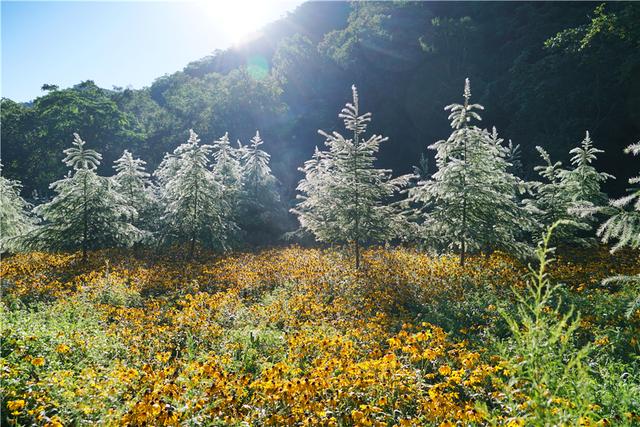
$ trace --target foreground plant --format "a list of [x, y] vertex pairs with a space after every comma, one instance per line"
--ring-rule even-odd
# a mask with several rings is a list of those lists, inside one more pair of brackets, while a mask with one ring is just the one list
[[552, 283], [549, 276], [549, 266], [554, 260], [552, 256], [554, 249], [549, 247], [553, 232], [562, 223], [556, 222], [548, 230], [536, 250], [537, 268], [530, 267], [528, 287], [523, 291], [515, 291], [517, 307], [514, 313], [501, 312], [509, 327], [512, 337], [501, 345], [501, 353], [509, 362], [504, 372], [508, 378], [503, 387], [504, 403], [496, 419], [521, 425], [576, 425], [581, 422], [600, 418], [595, 411], [594, 389], [596, 385], [587, 365], [587, 357], [590, 351], [590, 346], [576, 348], [574, 335], [580, 324], [580, 317], [575, 315], [573, 308], [564, 311], [559, 294], [560, 285]]

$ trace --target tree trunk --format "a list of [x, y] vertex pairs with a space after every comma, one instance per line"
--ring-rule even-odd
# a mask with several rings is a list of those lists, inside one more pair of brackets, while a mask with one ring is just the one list
[[[462, 219], [462, 226], [460, 248], [460, 265], [464, 267], [466, 255], [466, 242], [465, 237], [466, 233], [467, 209], [467, 191], [466, 182], [467, 160], [467, 140], [468, 134], [467, 130], [467, 126], [465, 123], [464, 134], [464, 147], [463, 145], [464, 162], [462, 182], [463, 188], [463, 196]], [[465, 101], [465, 108], [467, 105], [467, 101]]]
[[466, 221], [467, 213], [466, 215], [467, 206], [467, 202], [466, 195], [464, 195], [463, 203], [462, 226], [462, 230], [460, 242], [460, 265], [464, 267], [466, 255], [466, 242], [465, 238], [466, 230]]
[[195, 248], [195, 233], [194, 233], [191, 238], [189, 252], [188, 259], [191, 260], [193, 259], [193, 256]]
[[82, 252], [82, 260], [86, 261], [88, 257], [87, 249], [88, 231], [88, 222], [87, 199], [87, 185], [86, 170], [83, 179], [83, 229]]
[[192, 260], [193, 258], [195, 247], [195, 243], [196, 241], [198, 228], [194, 225], [197, 224], [198, 204], [198, 198], [199, 194], [198, 189], [199, 191], [197, 179], [195, 185], [194, 209], [193, 216], [194, 226], [192, 232], [189, 253], [189, 260]]
[[[357, 131], [354, 131], [354, 160], [353, 165], [354, 171], [354, 188], [355, 210], [355, 267], [357, 271], [360, 267], [360, 232], [359, 221], [360, 217], [359, 206], [358, 170], [358, 150], [359, 136]], [[356, 110], [356, 118], [358, 112]], [[356, 130], [358, 125], [356, 122]]]

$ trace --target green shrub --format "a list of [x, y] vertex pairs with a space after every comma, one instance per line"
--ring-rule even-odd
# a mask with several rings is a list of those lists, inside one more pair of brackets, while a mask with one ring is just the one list
[[548, 245], [556, 223], [548, 231], [536, 250], [538, 269], [530, 268], [530, 285], [524, 292], [514, 291], [517, 302], [514, 314], [501, 312], [509, 327], [512, 336], [500, 345], [501, 355], [509, 361], [504, 373], [507, 378], [503, 385], [504, 400], [502, 404], [500, 419], [532, 425], [576, 425], [586, 419], [599, 419], [594, 399], [596, 383], [586, 363], [590, 350], [590, 346], [576, 347], [574, 335], [579, 325], [579, 316], [574, 315], [573, 307], [563, 313], [561, 301], [554, 301], [559, 285], [551, 283], [548, 276], [548, 265], [554, 260], [549, 257], [553, 251]]

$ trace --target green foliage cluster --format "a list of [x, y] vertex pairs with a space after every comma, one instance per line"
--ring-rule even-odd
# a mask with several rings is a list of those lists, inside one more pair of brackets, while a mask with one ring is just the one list
[[[91, 387], [89, 378], [97, 371], [114, 369], [127, 354], [127, 349], [116, 335], [109, 332], [103, 319], [91, 301], [76, 299], [73, 304], [56, 303], [46, 304], [41, 302], [26, 306], [19, 304], [9, 307], [3, 303], [0, 307], [0, 314], [3, 318], [2, 345], [2, 356], [4, 364], [16, 364], [21, 366], [21, 374], [8, 379], [3, 379], [3, 396], [10, 389], [21, 388], [30, 379], [43, 375], [43, 368], [38, 366], [38, 359], [24, 358], [28, 354], [36, 355], [46, 361], [48, 369], [68, 374], [59, 375], [52, 381], [57, 381], [55, 397], [60, 403], [61, 411], [55, 408], [43, 409], [39, 415], [43, 425], [61, 417], [68, 419], [78, 419], [86, 417], [82, 408], [93, 407], [100, 408], [91, 419], [96, 423], [108, 414], [108, 408], [98, 403], [100, 398]], [[76, 386], [84, 387], [85, 392], [77, 396], [64, 391]], [[114, 390], [126, 390], [126, 384], [113, 382]], [[40, 383], [32, 390], [36, 394], [49, 385]], [[3, 425], [7, 420], [7, 412], [3, 406]], [[71, 371], [80, 373], [76, 379], [70, 376]], [[72, 352], [70, 348], [70, 343], [78, 343]]]

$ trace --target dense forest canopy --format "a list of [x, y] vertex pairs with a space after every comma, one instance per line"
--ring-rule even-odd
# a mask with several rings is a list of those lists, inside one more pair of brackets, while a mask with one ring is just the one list
[[640, 5], [629, 3], [537, 3], [343, 2], [307, 2], [286, 17], [264, 28], [258, 38], [241, 46], [222, 51], [188, 64], [182, 71], [160, 77], [148, 87], [138, 90], [120, 88], [104, 89], [87, 80], [65, 90], [45, 81], [43, 95], [27, 104], [2, 99], [2, 150], [3, 172], [8, 178], [22, 180], [24, 197], [32, 198], [35, 190], [40, 196], [51, 197], [50, 183], [64, 176], [63, 151], [75, 131], [105, 156], [98, 172], [107, 173], [125, 149], [146, 160], [153, 171], [167, 152], [171, 152], [188, 137], [187, 129], [195, 129], [207, 145], [228, 132], [231, 139], [247, 142], [259, 128], [272, 156], [272, 168], [282, 184], [285, 200], [293, 200], [295, 187], [300, 177], [297, 168], [322, 142], [315, 129], [338, 129], [337, 107], [345, 103], [350, 86], [355, 83], [364, 95], [363, 101], [375, 116], [371, 132], [384, 134], [394, 143], [381, 146], [379, 165], [404, 174], [424, 152], [433, 165], [433, 154], [426, 147], [450, 132], [442, 106], [459, 97], [460, 83], [468, 76], [474, 83], [474, 99], [486, 106], [485, 123], [496, 124], [503, 137], [521, 145], [524, 175], [533, 176], [538, 157], [534, 147], [543, 145], [553, 158], [568, 162], [568, 151], [582, 139], [586, 129], [606, 152], [598, 159], [598, 167], [619, 177], [604, 184], [610, 194], [623, 194], [632, 159], [622, 153], [624, 147], [640, 138], [640, 83], [636, 77], [640, 72]]

